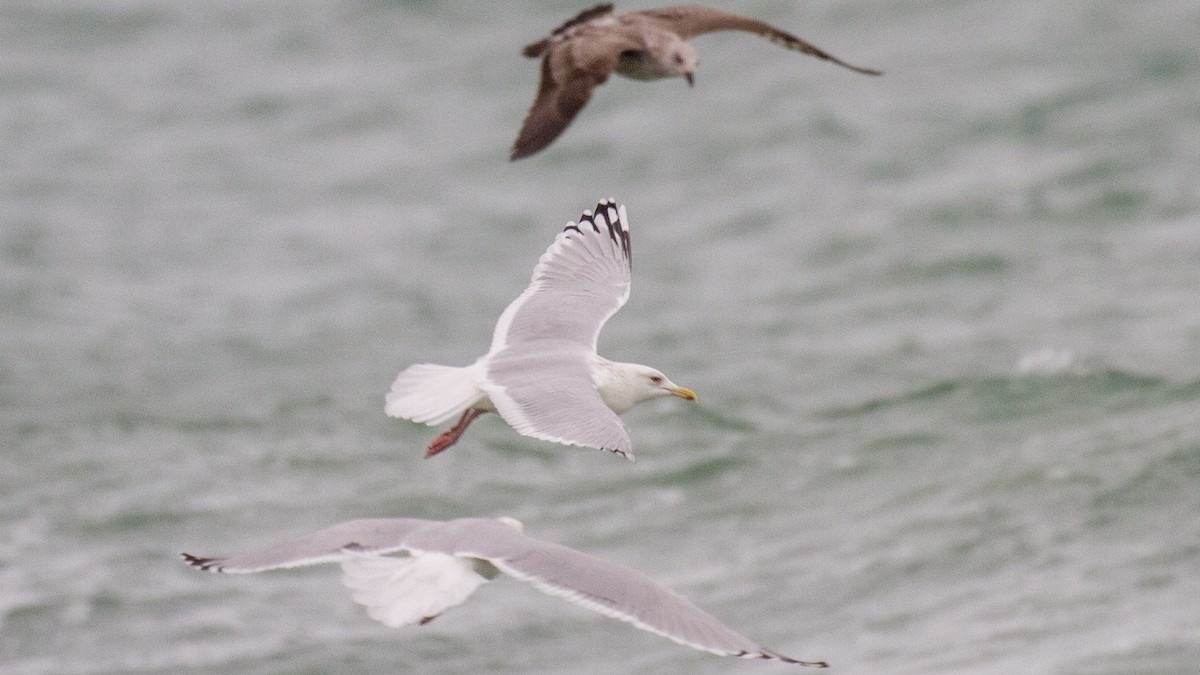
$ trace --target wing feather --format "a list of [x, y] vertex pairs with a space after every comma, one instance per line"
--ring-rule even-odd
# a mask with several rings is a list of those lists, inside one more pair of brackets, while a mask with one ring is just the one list
[[561, 444], [606, 450], [632, 458], [632, 444], [626, 428], [619, 418], [604, 402], [593, 383], [588, 363], [590, 355], [576, 346], [548, 342], [541, 345], [545, 352], [503, 352], [489, 359], [487, 381], [483, 387], [497, 411], [511, 427], [523, 435]]
[[628, 300], [631, 284], [631, 248], [625, 208], [611, 199], [600, 202], [594, 211], [585, 211], [577, 222], [570, 222], [541, 257], [524, 292], [505, 309], [497, 323], [486, 362], [485, 382], [482, 386], [500, 415], [518, 432], [534, 438], [571, 445], [604, 449], [631, 457], [631, 443], [625, 426], [599, 395], [592, 376], [598, 334], [606, 322]]
[[517, 555], [489, 559], [499, 570], [533, 585], [541, 591], [696, 649], [720, 655], [776, 658], [780, 657], [726, 626], [682, 596], [664, 587], [637, 571], [560, 545], [532, 540], [527, 550]]
[[529, 286], [504, 310], [494, 331], [490, 355], [518, 343], [549, 339], [561, 339], [575, 342], [595, 352], [599, 333], [605, 322], [628, 301], [631, 284], [631, 249], [625, 207], [610, 199], [598, 203], [595, 212], [585, 210], [578, 223], [568, 223], [540, 259], [533, 272]]
[[805, 40], [762, 21], [706, 7], [688, 6], [633, 12], [631, 16], [643, 17], [665, 29], [676, 33], [685, 40], [711, 32], [734, 30], [752, 33], [782, 47], [822, 59], [862, 74], [881, 75], [882, 71], [854, 66], [828, 53]]
[[185, 561], [202, 570], [226, 573], [250, 573], [343, 561], [347, 556], [347, 550], [360, 552], [389, 553], [404, 549], [404, 537], [415, 530], [439, 523], [420, 519], [396, 518], [373, 518], [348, 521], [321, 530], [303, 537], [240, 555], [208, 558], [182, 554]]

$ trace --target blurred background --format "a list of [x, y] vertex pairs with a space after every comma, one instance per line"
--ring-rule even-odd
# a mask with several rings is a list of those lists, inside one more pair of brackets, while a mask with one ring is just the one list
[[[832, 662], [836, 673], [1194, 673], [1200, 651], [1200, 7], [1192, 0], [891, 0], [735, 0], [720, 7], [774, 23], [855, 64], [888, 71], [872, 79], [738, 33], [700, 36], [697, 84], [611, 79], [554, 146], [514, 164], [507, 154], [535, 91], [539, 66], [518, 51], [589, 4], [560, 2], [12, 0], [0, 10], [0, 661], [3, 673], [796, 672], [785, 665], [720, 660], [503, 580], [424, 628], [386, 629], [351, 601], [334, 566], [240, 578], [203, 575], [181, 564], [177, 553], [228, 554], [359, 516], [517, 516], [531, 534], [633, 566], [686, 595], [737, 630], [787, 655]], [[652, 364], [700, 394], [700, 404], [661, 400], [626, 414], [638, 461], [525, 439], [491, 415], [435, 461], [420, 455], [437, 430], [385, 417], [382, 399], [396, 373], [414, 361], [467, 364], [486, 350], [494, 323], [561, 226], [608, 195], [628, 203], [635, 256], [632, 299], [600, 336], [604, 356]]]

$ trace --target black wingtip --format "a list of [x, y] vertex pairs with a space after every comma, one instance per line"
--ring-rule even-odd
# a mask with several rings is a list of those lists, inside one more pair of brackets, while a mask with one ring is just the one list
[[775, 653], [763, 654], [763, 658], [776, 659], [789, 664], [799, 665], [807, 667], [824, 669], [829, 667], [828, 663], [824, 661], [807, 661], [801, 660]]
[[636, 461], [632, 452], [616, 448], [601, 448], [602, 450], [606, 450], [612, 453], [623, 457], [631, 462]]
[[608, 198], [598, 203], [596, 209], [596, 215], [603, 218], [608, 230], [609, 235], [622, 250], [632, 265], [632, 252], [628, 224], [621, 216], [621, 205], [613, 198]]
[[745, 659], [778, 660], [785, 663], [815, 668], [828, 668], [829, 664], [824, 661], [805, 661], [786, 656], [773, 651], [763, 649], [759, 651], [743, 651], [733, 654], [736, 657]]

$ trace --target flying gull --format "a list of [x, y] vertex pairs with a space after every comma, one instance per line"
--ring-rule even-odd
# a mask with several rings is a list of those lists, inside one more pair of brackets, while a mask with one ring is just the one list
[[618, 416], [644, 400], [671, 395], [695, 401], [694, 391], [674, 384], [660, 371], [643, 365], [610, 361], [596, 354], [597, 337], [603, 325], [629, 298], [631, 278], [631, 248], [625, 207], [610, 199], [583, 213], [578, 223], [570, 221], [539, 260], [527, 289], [503, 311], [495, 328], [490, 350], [468, 367], [415, 364], [399, 374], [386, 397], [386, 414], [430, 425], [441, 424], [459, 415], [458, 423], [432, 441], [424, 456], [430, 457], [455, 444], [475, 417], [493, 410], [522, 435], [568, 445], [604, 449], [633, 459], [631, 440]]
[[537, 93], [513, 147], [511, 160], [527, 157], [545, 148], [561, 134], [590, 98], [595, 87], [605, 82], [613, 72], [635, 80], [650, 80], [683, 76], [691, 86], [699, 54], [686, 40], [707, 33], [731, 30], [750, 32], [780, 46], [825, 60], [863, 74], [880, 75], [881, 71], [854, 66], [833, 56], [804, 40], [761, 21], [705, 7], [687, 6], [614, 14], [612, 4], [605, 3], [586, 10], [557, 28], [547, 37], [526, 46], [522, 53], [529, 58], [541, 58], [541, 74]]
[[[520, 521], [506, 518], [468, 518], [445, 521], [399, 518], [373, 518], [344, 522], [301, 538], [245, 554], [223, 558], [204, 558], [182, 553], [184, 561], [202, 570], [227, 573], [249, 573], [335, 562], [342, 564], [345, 585], [353, 590], [353, 599], [366, 607], [370, 617], [391, 627], [427, 623], [448, 609], [463, 603], [476, 589], [502, 572], [533, 585], [539, 590], [694, 648], [720, 655], [776, 660], [813, 667], [827, 667], [824, 661], [800, 661], [764, 648], [726, 626], [684, 598], [635, 570], [566, 547], [525, 536]], [[403, 557], [384, 555], [399, 552], [408, 553]]]

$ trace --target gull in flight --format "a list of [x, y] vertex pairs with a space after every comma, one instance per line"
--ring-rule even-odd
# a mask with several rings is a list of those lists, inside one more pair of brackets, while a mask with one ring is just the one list
[[520, 131], [511, 154], [513, 160], [529, 156], [545, 148], [560, 135], [589, 100], [595, 87], [604, 83], [613, 72], [635, 80], [650, 80], [682, 76], [691, 86], [699, 59], [697, 52], [686, 40], [706, 33], [734, 30], [752, 33], [780, 46], [825, 60], [863, 74], [880, 75], [881, 71], [854, 66], [835, 57], [804, 40], [761, 21], [705, 7], [683, 6], [616, 14], [607, 2], [586, 10], [557, 28], [547, 37], [526, 46], [522, 52], [527, 58], [541, 58], [541, 71], [537, 94]]
[[489, 351], [468, 367], [416, 364], [399, 373], [386, 397], [386, 414], [436, 426], [458, 416], [457, 423], [433, 441], [424, 455], [429, 458], [454, 444], [477, 416], [493, 410], [522, 435], [568, 445], [604, 449], [633, 459], [631, 440], [619, 416], [641, 401], [672, 395], [691, 401], [697, 398], [693, 390], [673, 384], [662, 372], [644, 365], [611, 361], [596, 354], [597, 339], [603, 324], [629, 299], [631, 279], [631, 248], [625, 207], [609, 198], [564, 227], [536, 265], [529, 287], [500, 314]]
[[[366, 607], [370, 617], [392, 627], [428, 623], [446, 610], [462, 603], [479, 587], [502, 572], [529, 583], [544, 592], [691, 647], [720, 655], [775, 660], [813, 667], [827, 667], [823, 661], [801, 661], [764, 648], [731, 629], [684, 598], [635, 570], [563, 546], [526, 536], [519, 520], [507, 518], [468, 518], [445, 521], [399, 518], [372, 518], [344, 522], [301, 538], [249, 553], [223, 558], [205, 558], [182, 553], [185, 562], [202, 570], [227, 573], [249, 573], [335, 562], [342, 564], [345, 585], [353, 590], [353, 599]], [[385, 555], [406, 552], [403, 557]]]

